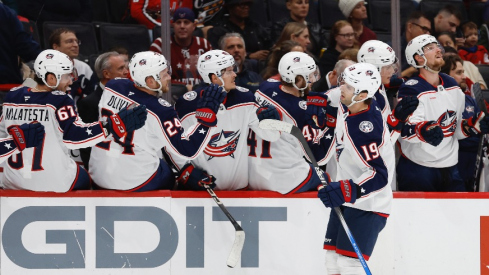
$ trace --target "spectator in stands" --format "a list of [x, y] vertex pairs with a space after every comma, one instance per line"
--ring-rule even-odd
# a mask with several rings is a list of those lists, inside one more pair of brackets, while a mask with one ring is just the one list
[[[465, 94], [465, 108], [462, 115], [463, 119], [468, 119], [480, 111], [474, 99], [471, 95], [470, 87], [472, 86], [473, 82], [465, 76], [463, 65], [464, 61], [457, 54], [449, 53], [443, 56], [445, 63], [441, 68], [441, 72], [452, 76]], [[467, 190], [473, 190], [471, 187], [474, 182], [474, 177], [475, 167], [480, 135], [475, 135], [459, 141], [459, 150], [457, 167], [461, 177], [465, 184]]]
[[[179, 8], [174, 12], [173, 23], [174, 33], [170, 40], [171, 50], [171, 61], [172, 81], [180, 82], [186, 85], [188, 90], [192, 90], [192, 87], [200, 83], [202, 79], [197, 70], [197, 62], [200, 55], [212, 49], [211, 45], [206, 39], [192, 35], [196, 27], [195, 20], [195, 15], [193, 11], [187, 8]], [[150, 45], [150, 50], [156, 52], [161, 53], [162, 39], [158, 38]]]
[[49, 44], [52, 49], [57, 50], [69, 56], [74, 62], [74, 68], [78, 75], [78, 79], [70, 86], [71, 90], [66, 91], [73, 97], [74, 101], [76, 96], [81, 96], [89, 94], [93, 90], [93, 86], [95, 82], [93, 78], [93, 72], [89, 65], [84, 62], [77, 59], [79, 55], [79, 47], [81, 43], [78, 39], [74, 31], [67, 28], [60, 28], [53, 31], [49, 38]]
[[64, 0], [45, 0], [41, 1], [37, 0], [18, 0], [19, 14], [37, 23], [38, 30], [42, 30], [44, 22], [50, 21], [59, 22], [92, 22], [92, 6], [90, 0], [72, 0], [68, 1]]
[[266, 60], [269, 53], [268, 49], [273, 45], [268, 30], [250, 19], [250, 8], [252, 5], [254, 0], [226, 0], [226, 6], [229, 13], [229, 17], [224, 17], [221, 21], [217, 21], [213, 28], [208, 31], [207, 38], [215, 48], [219, 47], [218, 42], [221, 37], [227, 33], [239, 33], [243, 38], [246, 45], [246, 58], [260, 60]]
[[[161, 0], [131, 0], [130, 7], [130, 13], [133, 18], [140, 24], [145, 25], [148, 29], [152, 29], [156, 26], [161, 26]], [[176, 1], [178, 0], [170, 0], [170, 10], [173, 11], [177, 8], [185, 7], [191, 9], [193, 8], [192, 0]]]
[[344, 20], [338, 20], [333, 26], [331, 30], [328, 49], [324, 52], [319, 62], [319, 67], [322, 75], [332, 70], [338, 60], [339, 55], [345, 50], [353, 47], [355, 42], [355, 33], [350, 23]]
[[249, 68], [252, 66], [251, 62], [257, 62], [253, 60], [246, 59], [246, 51], [245, 42], [242, 36], [238, 33], [228, 33], [220, 39], [220, 49], [226, 51], [234, 57], [235, 63], [237, 67], [237, 75], [235, 79], [236, 85], [247, 89], [254, 93], [258, 88], [260, 84], [263, 80], [259, 74]]
[[478, 44], [478, 29], [477, 25], [473, 22], [470, 21], [462, 25], [462, 31], [465, 38], [465, 42], [464, 46], [459, 48], [458, 52], [460, 56], [463, 60], [470, 61], [475, 64], [489, 64], [488, 52], [484, 46]]
[[305, 52], [314, 58], [314, 56], [310, 53], [309, 53], [307, 49], [311, 42], [309, 32], [307, 26], [301, 23], [295, 22], [290, 22], [285, 25], [280, 36], [275, 45], [282, 43], [283, 41], [290, 40], [298, 42], [305, 50]]
[[24, 30], [21, 23], [15, 14], [15, 12], [3, 4], [0, 3], [0, 84], [19, 84], [23, 82], [23, 78], [21, 72], [21, 62], [19, 62], [19, 57], [25, 62], [30, 61], [35, 59], [41, 51], [40, 45]]
[[271, 53], [268, 59], [267, 66], [262, 74], [264, 79], [268, 81], [269, 79], [275, 81], [281, 81], [281, 76], [279, 75], [278, 66], [280, 59], [287, 53], [293, 51], [297, 51], [304, 52], [305, 50], [298, 42], [290, 40], [286, 40], [278, 44], [273, 48]]
[[[78, 100], [77, 104], [77, 108], [80, 118], [86, 123], [91, 123], [99, 120], [98, 111], [98, 106], [104, 89], [107, 82], [117, 77], [123, 78], [127, 76], [129, 72], [123, 56], [114, 51], [101, 54], [95, 61], [94, 69], [97, 76], [100, 81], [95, 87], [94, 91], [90, 93], [87, 97]], [[80, 155], [86, 169], [88, 170], [88, 163], [90, 156], [91, 148], [80, 148]]]
[[[464, 61], [463, 64], [464, 72], [467, 77], [472, 80], [473, 83], [479, 82], [481, 85], [481, 89], [486, 89], [487, 85], [483, 77], [480, 72], [479, 68], [471, 62], [469, 61]], [[444, 47], [445, 53], [445, 54], [449, 53], [453, 54], [458, 55], [458, 53], [456, 49], [446, 46], [448, 47]]]
[[[127, 70], [128, 69], [129, 59], [129, 53], [127, 49], [123, 47], [115, 46], [117, 47], [113, 47], [108, 51], [114, 51], [120, 54], [123, 58], [125, 62], [126, 66]], [[128, 70], [126, 77], [130, 78], [129, 72]]]
[[[434, 32], [435, 37], [440, 33], [446, 31], [456, 34], [457, 29], [460, 25], [462, 19], [462, 15], [460, 11], [451, 5], [447, 5], [442, 9], [440, 10], [433, 20]], [[456, 37], [456, 43], [457, 47], [464, 46], [465, 38], [461, 35]]]
[[[343, 72], [345, 68], [357, 62], [350, 59], [340, 59], [335, 65], [334, 69], [331, 71], [326, 73], [325, 77], [323, 77], [318, 81], [314, 83], [312, 87], [312, 91], [323, 92], [331, 89], [337, 87], [338, 83], [337, 79]], [[356, 55], [355, 58], [356, 60]]]
[[[310, 44], [308, 44], [307, 50], [311, 53], [317, 58], [319, 57], [322, 49], [327, 47], [327, 44], [325, 43], [326, 31], [319, 24], [311, 22], [307, 22], [305, 19], [309, 11], [309, 0], [286, 0], [286, 6], [290, 13], [290, 17], [274, 23], [272, 27], [272, 38], [277, 41], [281, 39], [278, 39], [287, 23], [291, 22], [295, 22], [302, 23], [307, 26], [308, 31], [309, 35]], [[274, 44], [278, 45], [278, 42]]]
[[359, 47], [365, 42], [369, 40], [377, 40], [377, 35], [371, 30], [362, 23], [368, 18], [364, 0], [339, 0], [338, 4], [340, 9], [349, 22], [353, 28], [357, 42]]
[[456, 49], [456, 43], [455, 45], [456, 38], [454, 34], [450, 32], [442, 32], [438, 34], [437, 39], [440, 44], [444, 47], [451, 47]]

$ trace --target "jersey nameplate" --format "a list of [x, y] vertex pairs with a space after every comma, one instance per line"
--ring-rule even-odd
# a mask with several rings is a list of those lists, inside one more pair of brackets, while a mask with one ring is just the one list
[[52, 91], [51, 93], [54, 95], [66, 95], [66, 93], [61, 91]]

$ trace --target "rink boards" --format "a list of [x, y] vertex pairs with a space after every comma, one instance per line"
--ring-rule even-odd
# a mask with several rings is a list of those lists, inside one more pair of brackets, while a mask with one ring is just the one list
[[[0, 274], [144, 274], [257, 274], [326, 274], [322, 245], [329, 212], [312, 193], [284, 197], [273, 192], [216, 192], [246, 232], [246, 239], [241, 260], [235, 269], [226, 267], [226, 260], [234, 240], [234, 228], [207, 193], [158, 191], [140, 194], [104, 191], [80, 191], [68, 194], [42, 193], [19, 191], [0, 191], [1, 249]], [[489, 274], [489, 193], [395, 193], [392, 213], [369, 262], [373, 274]]]

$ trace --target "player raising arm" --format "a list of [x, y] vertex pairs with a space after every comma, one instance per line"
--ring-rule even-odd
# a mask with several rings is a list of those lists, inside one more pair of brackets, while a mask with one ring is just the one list
[[[279, 141], [269, 142], [257, 136], [251, 130], [248, 137], [249, 155], [249, 186], [251, 190], [270, 190], [279, 192], [283, 194], [289, 194], [307, 191], [316, 190], [318, 185], [322, 185], [313, 167], [303, 158], [306, 154], [296, 138], [288, 134], [281, 134]], [[290, 123], [303, 130], [308, 141], [312, 141], [315, 133], [306, 122], [306, 108], [307, 104], [304, 94], [308, 94], [310, 85], [317, 80], [317, 68], [313, 59], [308, 54], [301, 52], [291, 52], [284, 55], [279, 62], [278, 69], [281, 76], [281, 82], [263, 82], [255, 94], [256, 101], [263, 108], [271, 107], [279, 110], [280, 115], [277, 119]], [[326, 104], [325, 100], [317, 98], [316, 104]], [[321, 125], [327, 121], [321, 121]]]
[[38, 191], [46, 191], [65, 192], [75, 189], [88, 189], [90, 185], [90, 179], [87, 172], [70, 158], [68, 150], [92, 146], [106, 139], [109, 134], [117, 135], [124, 131], [132, 131], [140, 127], [144, 124], [146, 112], [142, 107], [131, 110], [124, 110], [117, 114], [112, 114], [106, 124], [98, 123], [84, 124], [76, 113], [73, 100], [65, 92], [73, 78], [73, 61], [65, 54], [55, 50], [45, 50], [39, 54], [34, 64], [36, 87], [32, 88], [24, 87], [18, 87], [9, 92], [5, 98], [3, 113], [0, 122], [0, 137], [6, 137], [12, 130], [11, 126], [37, 121], [44, 126], [45, 135], [41, 143], [33, 148], [26, 148], [21, 152], [9, 157], [4, 172], [3, 184], [5, 189], [22, 189]]
[[175, 182], [174, 176], [168, 164], [161, 158], [161, 149], [164, 148], [167, 152], [185, 159], [194, 159], [203, 151], [213, 132], [214, 126], [217, 122], [216, 114], [219, 106], [225, 95], [222, 90], [213, 86], [206, 89], [203, 93], [202, 99], [198, 102], [199, 108], [195, 123], [187, 126], [185, 131], [176, 112], [169, 102], [160, 97], [164, 93], [168, 92], [171, 79], [169, 65], [164, 56], [158, 53], [148, 51], [135, 54], [131, 59], [129, 66], [130, 73], [133, 81], [122, 78], [109, 81], [104, 90], [99, 106], [100, 115], [102, 119], [129, 105], [147, 105], [148, 117], [145, 126], [136, 131], [128, 133], [122, 138], [112, 137], [110, 141], [97, 144], [92, 150], [89, 166], [89, 170], [95, 183], [101, 188], [131, 191], [143, 191], [159, 189], [172, 189]]
[[[336, 179], [318, 192], [318, 196], [323, 202], [326, 207], [340, 207], [356, 241], [366, 260], [370, 257], [377, 239], [378, 235], [385, 225], [391, 208], [392, 198], [392, 190], [388, 184], [392, 179], [395, 166], [395, 158], [393, 146], [390, 140], [390, 133], [380, 111], [372, 100], [380, 85], [380, 74], [372, 64], [360, 63], [347, 67], [342, 75], [341, 94], [340, 98], [342, 105], [344, 115], [338, 116], [335, 132], [336, 158], [338, 166]], [[324, 244], [326, 251], [326, 264], [329, 274], [363, 274], [362, 266], [335, 212], [331, 211]]]
[[[247, 137], [249, 129], [253, 130], [257, 135], [268, 141], [275, 141], [280, 137], [280, 133], [272, 130], [263, 130], [258, 127], [259, 121], [256, 113], [257, 109], [253, 94], [246, 89], [236, 86], [235, 82], [236, 74], [234, 70], [234, 58], [226, 52], [221, 50], [212, 50], [200, 55], [197, 66], [200, 74], [207, 86], [204, 91], [217, 86], [222, 88], [226, 93], [226, 98], [220, 106], [217, 116], [216, 132], [205, 146], [204, 152], [189, 164], [186, 159], [170, 154], [175, 165], [180, 171], [178, 179], [181, 187], [187, 189], [200, 189], [198, 183], [198, 177], [189, 177], [196, 180], [188, 181], [187, 172], [202, 175], [206, 179], [208, 174], [216, 177], [217, 190], [236, 190], [246, 188], [248, 184], [248, 156]], [[202, 110], [198, 103], [203, 96], [201, 91], [190, 91], [182, 96], [177, 102], [175, 106], [184, 126], [194, 124], [201, 114]]]

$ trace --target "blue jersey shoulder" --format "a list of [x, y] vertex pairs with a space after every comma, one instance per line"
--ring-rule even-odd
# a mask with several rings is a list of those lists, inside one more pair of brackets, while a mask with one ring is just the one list
[[446, 88], [450, 88], [456, 86], [458, 87], [459, 86], [455, 79], [452, 77], [444, 73], [440, 73], [439, 75], [443, 82], [443, 87]]
[[382, 115], [380, 111], [377, 106], [373, 105], [367, 110], [357, 114], [351, 115], [346, 118], [349, 135], [353, 140], [356, 146], [367, 145], [373, 142], [377, 143], [377, 146], [381, 144], [383, 139], [384, 125]]
[[4, 102], [8, 103], [21, 104], [28, 104], [51, 105], [57, 108], [67, 105], [74, 105], [74, 103], [70, 96], [69, 96], [64, 92], [60, 91], [44, 92], [32, 92], [30, 87], [22, 87], [11, 91], [4, 97]]

